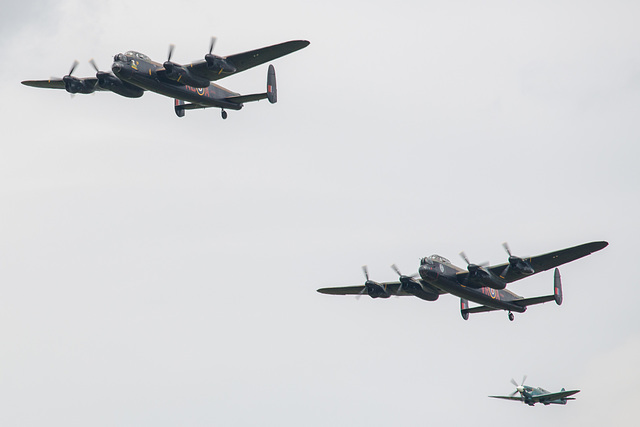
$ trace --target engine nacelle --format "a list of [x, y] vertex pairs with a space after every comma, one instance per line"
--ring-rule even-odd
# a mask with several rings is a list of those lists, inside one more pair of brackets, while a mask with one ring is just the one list
[[216, 71], [219, 73], [233, 73], [237, 71], [236, 67], [232, 65], [225, 59], [215, 55], [209, 53], [209, 54], [205, 55], [205, 60], [209, 69]]
[[365, 284], [365, 288], [366, 292], [370, 297], [375, 298], [389, 298], [390, 296], [383, 287], [379, 284], [375, 282], [371, 281], [367, 281]]
[[65, 90], [72, 94], [80, 93], [85, 94], [89, 94], [95, 92], [95, 82], [91, 82], [87, 80], [81, 79], [68, 75], [63, 77], [63, 81], [65, 85]]
[[140, 97], [144, 94], [144, 90], [140, 88], [124, 82], [114, 75], [106, 72], [98, 72], [96, 76], [98, 80], [98, 86], [103, 89], [107, 90], [128, 98], [136, 98]]
[[193, 75], [186, 67], [167, 61], [163, 65], [165, 71], [164, 76], [168, 79], [175, 81], [182, 84], [198, 88], [207, 88], [210, 84], [210, 80]]

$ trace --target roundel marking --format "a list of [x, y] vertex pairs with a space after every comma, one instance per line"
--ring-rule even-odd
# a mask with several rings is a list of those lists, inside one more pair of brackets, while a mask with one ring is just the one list
[[496, 297], [496, 293], [495, 289], [491, 288], [490, 289], [490, 295], [494, 300]]
[[441, 263], [439, 266], [441, 272], [444, 273], [445, 270], [443, 265]]
[[196, 88], [196, 90], [199, 96], [200, 94], [201, 96], [204, 95], [204, 88]]

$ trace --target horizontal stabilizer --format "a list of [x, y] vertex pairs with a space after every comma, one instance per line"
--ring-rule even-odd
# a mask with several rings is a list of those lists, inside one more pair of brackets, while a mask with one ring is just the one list
[[485, 312], [496, 311], [500, 311], [503, 309], [498, 309], [486, 306], [479, 306], [471, 308], [463, 309], [461, 311], [464, 317], [464, 314], [469, 314]]
[[201, 109], [208, 108], [207, 106], [199, 105], [201, 104], [188, 103], [184, 103], [184, 101], [180, 101], [183, 103], [175, 106], [176, 110], [188, 110]]
[[511, 303], [524, 307], [531, 305], [534, 305], [544, 303], [555, 300], [555, 295], [549, 295], [547, 296], [535, 297], [531, 298], [519, 299], [520, 300], [511, 301]]
[[224, 101], [233, 103], [240, 104], [247, 102], [259, 101], [268, 97], [268, 93], [263, 93], [259, 94], [244, 95], [229, 97], [222, 99]]

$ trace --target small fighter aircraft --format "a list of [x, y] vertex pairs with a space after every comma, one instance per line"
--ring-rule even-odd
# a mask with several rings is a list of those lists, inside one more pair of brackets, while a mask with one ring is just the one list
[[[511, 383], [516, 386], [516, 390], [507, 396], [489, 396], [489, 397], [509, 400], [520, 401], [530, 406], [533, 406], [537, 403], [541, 403], [545, 405], [556, 404], [565, 405], [568, 400], [576, 400], [572, 397], [568, 397], [580, 392], [580, 390], [566, 390], [563, 388], [558, 392], [551, 392], [539, 387], [536, 388], [524, 385], [526, 374], [519, 386], [514, 379], [511, 379]], [[515, 396], [518, 392], [520, 396]]]
[[256, 101], [267, 98], [271, 104], [277, 102], [275, 70], [273, 66], [269, 66], [267, 76], [267, 89], [265, 93], [242, 95], [224, 88], [212, 82], [249, 69], [304, 48], [310, 44], [306, 40], [296, 40], [224, 57], [212, 54], [216, 39], [212, 37], [209, 50], [203, 59], [183, 66], [171, 61], [174, 45], [170, 46], [167, 60], [162, 64], [153, 61], [146, 55], [133, 51], [116, 54], [111, 68], [112, 72], [101, 71], [93, 60], [89, 61], [96, 71], [96, 77], [79, 78], [72, 75], [79, 62], [74, 62], [68, 74], [60, 79], [21, 81], [24, 85], [41, 88], [63, 89], [72, 94], [88, 94], [97, 91], [110, 91], [125, 97], [134, 98], [141, 97], [146, 90], [176, 99], [173, 104], [177, 117], [183, 117], [186, 110], [215, 107], [221, 109], [222, 119], [228, 118], [225, 109], [240, 110], [245, 102]]
[[[469, 314], [500, 310], [508, 311], [509, 320], [514, 320], [513, 312], [524, 313], [529, 306], [554, 300], [559, 306], [563, 301], [560, 271], [556, 268], [554, 274], [554, 292], [550, 295], [529, 298], [525, 298], [505, 289], [507, 284], [578, 259], [605, 248], [609, 243], [603, 241], [597, 241], [536, 256], [523, 258], [513, 255], [508, 245], [502, 244], [508, 255], [508, 262], [493, 266], [471, 263], [464, 252], [459, 253], [468, 265], [466, 269], [455, 266], [447, 259], [438, 255], [432, 255], [421, 259], [418, 275], [406, 276], [401, 274], [395, 264], [390, 267], [400, 276], [398, 281], [380, 283], [370, 280], [367, 267], [363, 266], [365, 285], [341, 287], [323, 288], [316, 290], [322, 294], [341, 295], [361, 295], [366, 294], [373, 298], [388, 298], [393, 295], [402, 296], [414, 296], [427, 301], [436, 301], [441, 294], [449, 293], [461, 298], [461, 315], [465, 320], [469, 319]], [[469, 307], [469, 300], [481, 305], [474, 307]]]

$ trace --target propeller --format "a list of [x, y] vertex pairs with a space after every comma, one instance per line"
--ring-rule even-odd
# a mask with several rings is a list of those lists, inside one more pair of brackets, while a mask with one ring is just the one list
[[509, 262], [501, 274], [501, 277], [505, 278], [507, 274], [511, 265], [517, 263], [517, 259], [514, 259], [514, 258], [506, 241], [502, 245], [505, 250], [509, 256], [508, 261]]
[[388, 298], [389, 296], [387, 293], [386, 285], [381, 285], [374, 281], [370, 280], [367, 266], [365, 264], [362, 268], [366, 281], [365, 281], [363, 290], [356, 296], [357, 299], [366, 292], [374, 298], [382, 297], [383, 298]]
[[[407, 285], [411, 284], [416, 283], [413, 279], [417, 277], [418, 275], [419, 274], [415, 274], [410, 276], [406, 276], [401, 273], [398, 267], [394, 264], [392, 264], [391, 267], [398, 275], [399, 277], [400, 285], [398, 289], [398, 293], [402, 292], [404, 286]], [[421, 287], [422, 287], [422, 284], [418, 283]]]
[[78, 62], [79, 61], [75, 60], [68, 74], [69, 78], [71, 76], [78, 64]]
[[365, 264], [364, 266], [363, 264], [362, 269], [366, 279], [364, 287], [360, 293], [356, 296], [356, 299], [359, 300], [363, 293], [364, 294], [367, 290], [367, 284], [370, 280], [369, 277], [368, 268]]
[[[502, 272], [501, 275], [502, 278], [505, 278], [510, 268], [513, 267], [525, 274], [532, 274], [534, 271], [532, 267], [521, 258], [513, 255], [510, 250], [508, 243], [505, 241], [502, 245], [505, 250], [509, 256], [508, 260], [508, 264]], [[520, 265], [519, 263], [524, 263]]]
[[163, 64], [163, 66], [168, 73], [172, 73], [174, 69], [174, 64], [171, 60], [175, 46], [174, 44], [170, 44], [168, 52], [167, 59]]
[[362, 269], [366, 279], [366, 281], [367, 281], [371, 280], [369, 279], [368, 268], [365, 264], [364, 266], [363, 264]]
[[217, 40], [217, 38], [213, 36], [212, 35], [210, 42], [209, 51], [209, 55], [211, 55], [214, 47]]
[[112, 74], [109, 72], [101, 71], [97, 65], [94, 59], [92, 58], [89, 62], [95, 70], [96, 72], [96, 76], [98, 79], [99, 84], [102, 86], [105, 82], [106, 78]]
[[223, 72], [233, 73], [236, 71], [236, 67], [229, 63], [226, 59], [216, 55], [212, 53], [217, 40], [217, 37], [211, 37], [208, 54], [205, 55], [205, 60], [209, 69], [213, 70], [217, 70], [218, 74]]
[[511, 382], [515, 387], [516, 385], [516, 390], [510, 394], [510, 398], [511, 397], [515, 396], [516, 393], [520, 393], [521, 394], [525, 391], [524, 386], [524, 382], [526, 381], [527, 375], [524, 375], [520, 386], [512, 377]]
[[460, 255], [467, 264], [467, 270], [468, 270], [470, 274], [474, 274], [479, 270], [485, 270], [482, 268], [486, 266], [490, 263], [486, 262], [479, 264], [474, 264], [470, 262], [464, 251], [463, 250], [460, 254]]
[[73, 76], [72, 75], [76, 68], [78, 64], [78, 60], [75, 60], [72, 65], [68, 74], [63, 77], [62, 79], [65, 84], [65, 90], [73, 95], [78, 92], [82, 89], [82, 84], [81, 80]]
[[96, 72], [100, 72], [100, 71], [94, 59], [92, 58], [89, 62], [96, 71]]

